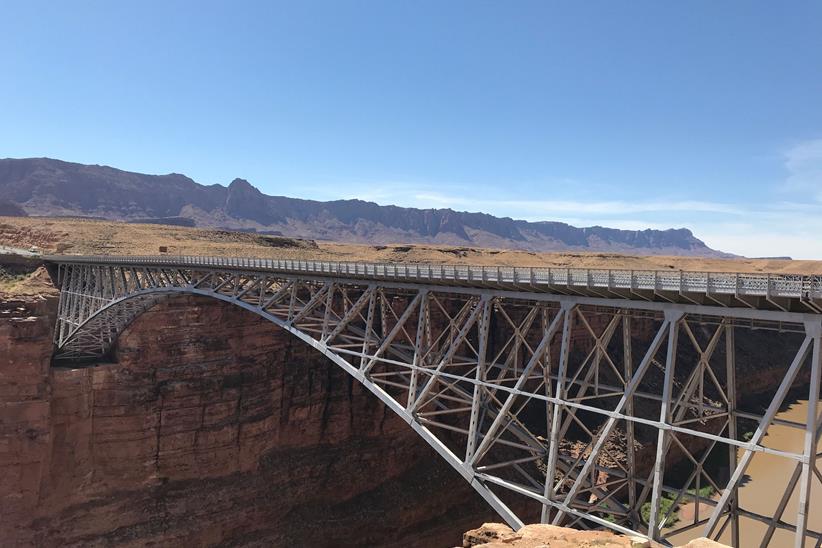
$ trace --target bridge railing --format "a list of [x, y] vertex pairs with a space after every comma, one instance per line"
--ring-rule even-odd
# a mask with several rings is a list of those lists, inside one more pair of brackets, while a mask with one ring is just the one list
[[46, 256], [44, 260], [60, 263], [91, 263], [139, 266], [156, 266], [160, 265], [235, 268], [365, 278], [466, 284], [471, 285], [496, 285], [513, 286], [524, 290], [555, 287], [571, 290], [606, 291], [705, 294], [777, 298], [822, 299], [822, 275], [788, 275], [745, 273], [675, 271], [537, 267], [486, 266], [459, 265], [311, 261], [301, 260], [202, 256]]

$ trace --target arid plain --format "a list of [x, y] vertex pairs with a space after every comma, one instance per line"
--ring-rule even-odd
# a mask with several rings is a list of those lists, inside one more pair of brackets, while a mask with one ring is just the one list
[[718, 259], [694, 257], [649, 256], [606, 253], [557, 252], [553, 253], [466, 247], [397, 244], [391, 245], [361, 245], [297, 239], [252, 233], [71, 218], [33, 217], [0, 217], [0, 245], [23, 248], [35, 247], [45, 253], [124, 255], [203, 255], [314, 260], [461, 264], [496, 266], [516, 266], [588, 268], [617, 268], [641, 270], [669, 270], [798, 274], [822, 274], [822, 261], [771, 259]]

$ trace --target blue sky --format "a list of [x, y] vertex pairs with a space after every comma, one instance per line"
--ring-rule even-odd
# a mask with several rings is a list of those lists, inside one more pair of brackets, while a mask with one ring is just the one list
[[201, 183], [226, 183], [243, 176], [267, 193], [318, 199], [357, 198], [415, 207], [449, 207], [534, 220], [561, 220], [580, 226], [597, 224], [625, 229], [687, 227], [713, 247], [750, 256], [782, 255], [822, 258], [822, 2], [459, 2], [455, 1], [203, 2], [45, 2], [0, 0], [0, 157], [46, 156], [149, 173], [183, 172]]

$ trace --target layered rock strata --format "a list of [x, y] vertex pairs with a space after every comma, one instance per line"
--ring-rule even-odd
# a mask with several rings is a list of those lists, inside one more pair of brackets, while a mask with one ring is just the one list
[[10, 546], [199, 545], [273, 546], [449, 545], [457, 542], [462, 531], [492, 514], [483, 501], [405, 424], [362, 387], [315, 352], [266, 321], [230, 305], [191, 297], [167, 301], [141, 316], [121, 337], [116, 352], [117, 362], [85, 368], [49, 368], [53, 300], [12, 304], [18, 315], [0, 318], [4, 399], [0, 451], [3, 481], [0, 535]]

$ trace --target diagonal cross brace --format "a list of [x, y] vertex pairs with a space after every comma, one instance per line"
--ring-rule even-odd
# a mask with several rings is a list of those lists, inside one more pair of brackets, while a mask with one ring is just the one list
[[[629, 384], [626, 387], [625, 392], [612, 413], [619, 414], [638, 387], [651, 363], [668, 331], [670, 324], [679, 320], [682, 315], [680, 311], [666, 311], [666, 316], [651, 345], [647, 351]], [[578, 492], [582, 482], [598, 458], [600, 451], [617, 422], [616, 416], [611, 416], [599, 434], [598, 439], [575, 481], [565, 498], [563, 504], [568, 507]], [[563, 513], [559, 512], [553, 520], [553, 524], [557, 525]]]
[[[656, 539], [658, 535], [657, 526], [662, 493], [662, 485], [665, 468], [666, 457], [669, 447], [668, 439], [672, 437], [669, 431], [659, 428], [657, 435], [657, 445], [656, 458], [654, 464], [654, 473], [651, 504], [651, 511], [648, 522], [648, 530], [649, 536]], [[680, 321], [669, 323], [668, 344], [664, 377], [662, 401], [660, 405], [660, 423], [669, 423], [671, 416], [671, 403], [676, 362], [677, 346]]]
[[485, 295], [474, 308], [460, 331], [446, 352], [442, 357], [426, 383], [419, 393], [410, 409], [415, 410], [419, 408], [424, 399], [432, 389], [438, 375], [459, 347], [476, 321], [480, 312], [489, 298]]
[[[781, 383], [765, 414], [761, 420], [749, 443], [749, 447], [759, 444], [779, 409], [807, 355], [812, 339], [807, 335], [802, 344]], [[704, 536], [710, 538], [713, 534], [722, 513], [729, 502], [735, 487], [743, 476], [754, 454], [752, 450], [748, 448], [741, 458], [713, 511], [704, 531]]]
[[[550, 416], [550, 421], [547, 425], [550, 433], [549, 452], [545, 483], [543, 490], [545, 501], [541, 509], [541, 523], [547, 523], [550, 518], [551, 509], [553, 506], [547, 503], [553, 496], [553, 487], [556, 475], [559, 453], [559, 430], [561, 407], [554, 402], [546, 409]], [[575, 308], [564, 308], [562, 314], [564, 318], [563, 329], [555, 390], [555, 399], [559, 400], [565, 396], [565, 387], [566, 375], [569, 358], [571, 339], [571, 316]]]
[[292, 280], [289, 280], [284, 284], [277, 289], [274, 294], [258, 307], [264, 310], [284, 297], [285, 297], [288, 292], [291, 291], [292, 287], [296, 282]]
[[[517, 396], [515, 392], [511, 392], [506, 399], [486, 434], [483, 438], [475, 453], [468, 459], [467, 464], [473, 467], [477, 462], [485, 453], [494, 439], [497, 432], [506, 418]], [[536, 364], [542, 357], [547, 347], [548, 347], [565, 315], [563, 312], [557, 314], [544, 334], [534, 353], [524, 369], [514, 388], [515, 391], [520, 391], [527, 381], [531, 371]]]
[[327, 293], [333, 287], [333, 283], [326, 283], [313, 295], [302, 309], [291, 319], [290, 324], [295, 325], [300, 321], [313, 312], [315, 308], [321, 304]]
[[346, 327], [356, 316], [369, 301], [372, 294], [376, 289], [371, 285], [360, 297], [354, 304], [352, 307], [338, 323], [328, 336], [324, 340], [326, 343], [332, 340], [343, 331]]
[[376, 363], [379, 357], [388, 347], [393, 341], [402, 329], [405, 323], [419, 303], [422, 297], [422, 292], [418, 292], [412, 301], [406, 308], [389, 334], [383, 341], [369, 361], [362, 367], [361, 371], [363, 375], [367, 375]]

